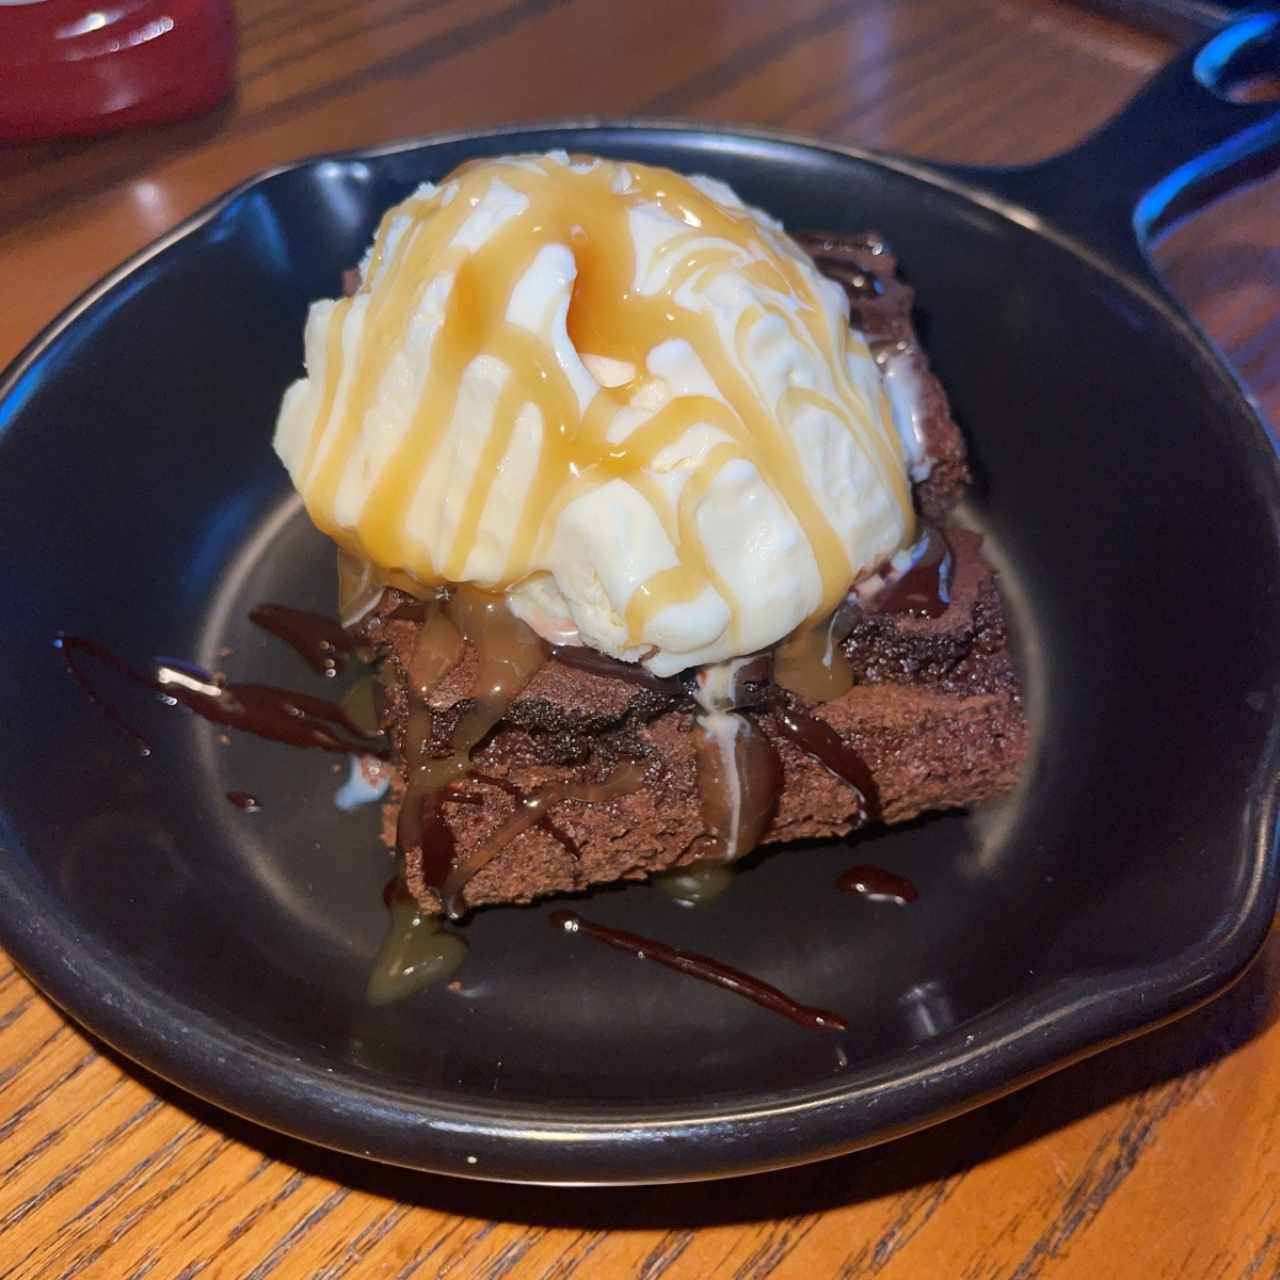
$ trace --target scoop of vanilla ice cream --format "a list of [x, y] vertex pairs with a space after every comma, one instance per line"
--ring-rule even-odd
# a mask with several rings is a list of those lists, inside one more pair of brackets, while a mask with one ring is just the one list
[[554, 153], [475, 162], [389, 211], [361, 269], [362, 287], [354, 298], [314, 303], [305, 328], [306, 374], [285, 392], [274, 443], [318, 526], [401, 585], [467, 582], [508, 593], [512, 610], [552, 642], [585, 644], [663, 675], [761, 650], [837, 604], [857, 576], [881, 564], [911, 540], [914, 528], [908, 474], [921, 461], [908, 407], [895, 414], [879, 370], [860, 335], [850, 330], [847, 299], [771, 221], [714, 179]]

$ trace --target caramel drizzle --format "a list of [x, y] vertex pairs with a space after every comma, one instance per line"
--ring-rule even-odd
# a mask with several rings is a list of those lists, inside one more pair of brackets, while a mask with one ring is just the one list
[[772, 675], [776, 684], [814, 703], [833, 702], [849, 690], [853, 683], [852, 669], [841, 648], [860, 616], [857, 604], [847, 599], [829, 617], [804, 624], [780, 643], [774, 654]]
[[[555, 823], [550, 814], [551, 808], [567, 801], [602, 804], [637, 790], [643, 782], [648, 767], [641, 762], [629, 762], [619, 766], [601, 782], [553, 783], [526, 793], [506, 780], [483, 774], [471, 774], [475, 781], [500, 788], [516, 798], [516, 810], [504, 823], [464, 860], [451, 868], [441, 887], [441, 894], [447, 914], [455, 917], [463, 912], [462, 895], [465, 885], [520, 835], [536, 826], [542, 827], [576, 858], [582, 857], [577, 843]], [[444, 799], [473, 800], [464, 794], [448, 795]]]
[[[463, 586], [423, 606], [425, 614], [418, 629], [408, 667], [409, 707], [403, 749], [407, 769], [406, 786], [397, 821], [397, 848], [402, 858], [411, 848], [421, 848], [423, 879], [440, 894], [447, 914], [456, 919], [465, 913], [465, 885], [524, 831], [541, 825], [575, 857], [581, 856], [577, 844], [550, 817], [550, 808], [565, 801], [604, 803], [638, 788], [647, 767], [638, 763], [621, 765], [604, 781], [550, 784], [528, 793], [504, 779], [476, 772], [470, 756], [496, 726], [548, 656], [547, 648], [531, 629], [511, 614], [504, 598]], [[516, 798], [516, 812], [460, 863], [456, 856], [456, 843], [443, 809], [448, 803], [481, 804], [482, 796], [458, 789], [465, 779], [507, 791]], [[472, 702], [456, 722], [446, 755], [432, 755], [433, 713], [427, 700], [430, 689], [456, 666], [468, 645], [476, 651], [478, 665]]]
[[[840, 420], [898, 501], [908, 532], [914, 516], [900, 446], [888, 417], [873, 415], [845, 365], [846, 349], [867, 353], [860, 337], [830, 324], [806, 261], [773, 243], [746, 211], [726, 208], [671, 171], [602, 163], [580, 172], [545, 157], [464, 165], [444, 187], [396, 207], [383, 218], [360, 292], [332, 304], [318, 412], [296, 478], [314, 522], [353, 554], [380, 565], [396, 585], [437, 586], [466, 579], [487, 502], [524, 406], [535, 406], [543, 424], [537, 463], [502, 574], [486, 587], [503, 590], [537, 570], [560, 512], [572, 499], [617, 477], [631, 483], [650, 501], [676, 546], [678, 564], [651, 577], [635, 591], [624, 612], [631, 643], [640, 644], [653, 617], [711, 587], [726, 600], [736, 632], [739, 604], [711, 567], [696, 524], [697, 504], [726, 462], [748, 458], [794, 514], [815, 554], [823, 587], [814, 617], [827, 617], [846, 593], [855, 568], [808, 485], [789, 421], [815, 395], [795, 388], [770, 406], [746, 374], [752, 337], [763, 320], [780, 318], [797, 337], [820, 352], [835, 378], [835, 398], [817, 398]], [[341, 479], [353, 465], [389, 363], [426, 291], [442, 275], [452, 280], [411, 424], [387, 454], [354, 529], [339, 526], [334, 504]], [[480, 458], [467, 483], [450, 545], [427, 546], [407, 533], [407, 515], [454, 426], [464, 374], [481, 355], [497, 358], [509, 369]], [[637, 372], [631, 384], [599, 390], [584, 410], [546, 338], [506, 319], [513, 284], [523, 278], [541, 249], [570, 244], [578, 265], [567, 325], [576, 350], [629, 363]], [[725, 401], [694, 395], [673, 400], [620, 442], [609, 440], [610, 424], [644, 383], [648, 351], [671, 338], [684, 338], [697, 354]], [[748, 308], [732, 336], [736, 360], [727, 353], [713, 317], [692, 312], [677, 301], [681, 286], [734, 269], [768, 291], [766, 303]], [[709, 423], [729, 437], [700, 459], [672, 511], [644, 473], [658, 454], [699, 423]], [[659, 249], [667, 281], [654, 295], [639, 293], [629, 214], [640, 205], [659, 207], [691, 228]], [[458, 231], [498, 179], [528, 202], [474, 250], [457, 244]], [[364, 312], [358, 339], [347, 334], [356, 307]], [[405, 214], [409, 223], [392, 243], [391, 228]], [[631, 180], [621, 193], [612, 186], [622, 172]]]
[[[424, 868], [431, 862], [426, 827], [438, 815], [440, 792], [469, 771], [471, 752], [486, 737], [545, 660], [546, 649], [536, 635], [510, 613], [503, 599], [467, 586], [438, 601], [420, 628], [409, 670], [413, 683], [403, 749], [407, 772], [406, 787], [397, 822], [397, 846], [402, 853], [416, 846], [424, 850]], [[454, 727], [447, 756], [431, 756], [433, 717], [425, 693], [456, 665], [468, 643], [476, 649], [479, 662], [473, 701]], [[429, 878], [443, 882], [448, 866]]]
[[[568, 800], [601, 804], [640, 787], [647, 767], [640, 763], [622, 765], [602, 782], [550, 784], [528, 793], [506, 779], [475, 772], [469, 757], [549, 655], [615, 676], [625, 665], [599, 655], [545, 647], [529, 628], [511, 614], [503, 598], [465, 586], [431, 603], [410, 605], [420, 624], [409, 663], [410, 705], [404, 752], [410, 766], [408, 786], [400, 811], [397, 843], [401, 853], [420, 846], [425, 880], [441, 894], [447, 915], [463, 915], [465, 885], [523, 832], [539, 825], [578, 858], [579, 846], [551, 819], [550, 808]], [[830, 700], [851, 686], [852, 676], [842, 645], [861, 614], [857, 603], [847, 599], [829, 618], [796, 634], [775, 651], [702, 668], [696, 679], [695, 768], [704, 829], [689, 850], [705, 864], [728, 864], [756, 849], [774, 817], [782, 786], [782, 766], [775, 746], [748, 712], [770, 710], [777, 731], [852, 789], [864, 824], [882, 817], [879, 788], [865, 759], [826, 722], [799, 706], [789, 690], [818, 702]], [[950, 547], [942, 530], [929, 529], [926, 553], [912, 569], [892, 579], [876, 599], [884, 611], [920, 611], [949, 601]], [[478, 650], [477, 698], [456, 725], [449, 756], [430, 757], [432, 714], [426, 700], [431, 687], [457, 664], [467, 642]], [[516, 811], [460, 864], [444, 808], [446, 803], [483, 804], [483, 796], [456, 789], [463, 776], [507, 792], [516, 800]], [[663, 681], [661, 691], [677, 693], [680, 681]]]

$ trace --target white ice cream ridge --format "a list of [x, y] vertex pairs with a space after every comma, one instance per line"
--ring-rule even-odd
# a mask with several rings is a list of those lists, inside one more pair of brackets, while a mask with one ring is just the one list
[[895, 414], [883, 373], [850, 323], [847, 298], [773, 222], [714, 180], [638, 165], [551, 154], [469, 162], [438, 186], [426, 185], [385, 214], [353, 297], [314, 303], [306, 327], [306, 373], [285, 395], [274, 441], [315, 522], [349, 553], [372, 564], [382, 580], [417, 593], [459, 582], [506, 594], [515, 613], [555, 643], [583, 643], [663, 675], [761, 650], [839, 606], [855, 580], [913, 541], [910, 471], [918, 462], [908, 407]]

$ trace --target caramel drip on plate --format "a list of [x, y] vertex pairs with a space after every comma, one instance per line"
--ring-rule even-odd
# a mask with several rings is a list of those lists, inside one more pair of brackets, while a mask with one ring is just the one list
[[[523, 415], [536, 409], [541, 441], [502, 573], [485, 588], [503, 591], [539, 569], [558, 516], [573, 498], [617, 478], [633, 485], [649, 503], [674, 544], [678, 563], [641, 583], [624, 610], [631, 644], [644, 644], [643, 631], [663, 610], [713, 588], [725, 600], [736, 628], [740, 604], [713, 570], [698, 527], [698, 505], [725, 465], [750, 460], [798, 522], [816, 558], [822, 586], [814, 617], [827, 617], [844, 597], [855, 569], [806, 479], [791, 420], [806, 404], [817, 404], [840, 420], [912, 524], [911, 500], [898, 438], [888, 419], [877, 420], [849, 374], [845, 356], [861, 341], [830, 321], [807, 261], [781, 247], [745, 210], [726, 207], [672, 171], [604, 162], [574, 170], [546, 156], [467, 164], [435, 192], [413, 197], [385, 215], [359, 292], [331, 304], [317, 412], [296, 478], [314, 522], [353, 554], [376, 564], [389, 581], [429, 588], [467, 579], [485, 515]], [[509, 319], [513, 291], [543, 249], [569, 246], [577, 269], [566, 324], [576, 351], [627, 363], [636, 372], [628, 384], [599, 390], [585, 407], [555, 354], [548, 315], [537, 333]], [[439, 322], [425, 359], [427, 371], [407, 430], [360, 458], [367, 422], [377, 424], [384, 379], [430, 289], [439, 300]], [[648, 380], [647, 359], [652, 349], [675, 338], [689, 343], [719, 394], [677, 396], [622, 440], [610, 440], [610, 427]], [[834, 396], [793, 387], [771, 405], [750, 376], [754, 341], [767, 320], [779, 320], [833, 371]], [[457, 475], [442, 452], [455, 431], [465, 430], [464, 386], [482, 356], [507, 368], [479, 457], [471, 471]], [[693, 464], [674, 511], [647, 473], [655, 458], [697, 424], [711, 424], [728, 436]], [[726, 270], [743, 274], [764, 292], [728, 335], [719, 333], [714, 315], [690, 310], [680, 297], [686, 283], [701, 295]], [[655, 206], [689, 228], [661, 243], [645, 274], [666, 273], [655, 293], [640, 293], [632, 215]], [[500, 221], [475, 248], [463, 226], [500, 182], [525, 202], [522, 210]], [[354, 527], [341, 525], [335, 506], [341, 481], [356, 465], [377, 470]], [[448, 476], [452, 516], [426, 494], [437, 462]], [[437, 532], [409, 529], [409, 511], [430, 511]]]
[[412, 898], [399, 882], [393, 882], [383, 894], [390, 916], [387, 931], [367, 984], [367, 999], [375, 1006], [391, 1003], [451, 977], [466, 957], [467, 945], [464, 939], [443, 929], [440, 918], [422, 912]]
[[736, 867], [713, 859], [700, 859], [660, 872], [653, 877], [654, 886], [682, 907], [697, 908], [715, 901], [729, 889], [736, 876]]

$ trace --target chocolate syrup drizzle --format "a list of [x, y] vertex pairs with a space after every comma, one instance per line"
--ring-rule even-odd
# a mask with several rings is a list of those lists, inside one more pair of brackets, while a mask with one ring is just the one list
[[836, 879], [835, 888], [842, 892], [859, 895], [872, 900], [897, 902], [900, 906], [918, 901], [919, 893], [913, 882], [904, 876], [874, 865], [856, 865], [848, 869]]
[[184, 705], [204, 719], [287, 745], [325, 750], [345, 754], [369, 754], [386, 757], [382, 737], [365, 735], [336, 703], [304, 693], [253, 683], [225, 683], [200, 668], [169, 659], [154, 659], [154, 675], [141, 671], [93, 639], [58, 632], [54, 641], [71, 676], [90, 701], [139, 746], [142, 755], [151, 754], [149, 742], [98, 695], [80, 666], [80, 655], [86, 655], [107, 665], [131, 681], [160, 694], [167, 703]]
[[355, 648], [350, 635], [335, 619], [316, 613], [274, 603], [262, 603], [249, 612], [250, 621], [279, 638], [295, 650], [317, 674], [331, 678], [343, 671], [347, 655]]
[[649, 960], [689, 976], [733, 992], [807, 1029], [846, 1031], [849, 1025], [839, 1014], [800, 1004], [773, 986], [707, 956], [675, 947], [625, 931], [590, 922], [570, 911], [558, 910], [549, 915], [549, 925], [566, 933], [583, 933], [609, 946], [645, 960]]
[[853, 303], [884, 294], [884, 286], [873, 273], [866, 271], [860, 260], [868, 254], [879, 256], [885, 252], [885, 244], [875, 235], [855, 235], [847, 233], [808, 231], [791, 232], [793, 238], [813, 259], [820, 272], [843, 287]]
[[[411, 711], [404, 753], [411, 770], [398, 829], [398, 853], [420, 846], [424, 881], [440, 893], [450, 916], [462, 914], [464, 884], [523, 831], [538, 825], [575, 857], [582, 856], [575, 840], [550, 817], [550, 806], [569, 799], [599, 804], [639, 785], [644, 769], [631, 765], [604, 782], [546, 787], [527, 793], [505, 779], [488, 776], [475, 780], [508, 792], [516, 801], [516, 813], [458, 867], [456, 843], [445, 815], [446, 803], [482, 803], [482, 795], [459, 791], [457, 783], [471, 772], [470, 752], [489, 733], [546, 657], [671, 696], [687, 697], [687, 684], [678, 677], [662, 678], [577, 645], [546, 648], [496, 602], [470, 592], [445, 609], [442, 601], [409, 603], [394, 612], [425, 626], [412, 674]], [[778, 731], [856, 791], [864, 822], [880, 818], [879, 792], [866, 761], [831, 728], [771, 681], [768, 655], [741, 665], [717, 715], [699, 717], [697, 758], [706, 832], [698, 840], [702, 859], [729, 862], [755, 847], [775, 812], [783, 780], [776, 752], [749, 712], [769, 711]], [[205, 670], [158, 659], [150, 676], [86, 637], [61, 634], [54, 640], [70, 673], [90, 700], [148, 755], [150, 743], [97, 695], [77, 660], [84, 653], [209, 720], [287, 744], [384, 757], [380, 735], [368, 733], [343, 707], [312, 695], [256, 684], [223, 683]], [[250, 619], [292, 646], [317, 673], [335, 676], [355, 647], [351, 635], [331, 618], [269, 602], [251, 610]], [[930, 528], [923, 556], [873, 597], [872, 610], [937, 617], [948, 606], [952, 553], [943, 531]], [[454, 732], [453, 754], [447, 760], [425, 756], [432, 718], [423, 695], [458, 659], [466, 642], [476, 643], [482, 654], [478, 698]], [[713, 742], [707, 728], [718, 715], [736, 724], [729, 752]], [[248, 810], [255, 805], [245, 792], [227, 797]], [[497, 644], [483, 633], [496, 625]]]
[[754, 723], [754, 716], [768, 710], [778, 732], [855, 791], [863, 824], [883, 818], [879, 789], [866, 760], [829, 725], [802, 705], [837, 698], [852, 684], [842, 644], [863, 612], [937, 618], [949, 607], [953, 552], [944, 530], [926, 525], [922, 534], [924, 545], [916, 561], [901, 575], [883, 570], [884, 586], [864, 598], [851, 599], [823, 624], [803, 628], [772, 652], [732, 667], [728, 687], [715, 691], [713, 706], [702, 681], [699, 701], [710, 714], [700, 715], [695, 726], [697, 771], [705, 832], [695, 842], [699, 859], [730, 862], [753, 848], [763, 836], [776, 810], [783, 780], [775, 749]]
[[[639, 788], [647, 768], [641, 763], [622, 764], [604, 780], [555, 783], [527, 791], [504, 778], [475, 771], [471, 757], [547, 659], [548, 647], [496, 597], [471, 588], [457, 588], [426, 602], [398, 606], [390, 616], [419, 624], [404, 691], [408, 706], [403, 754], [407, 764], [407, 784], [397, 821], [396, 850], [402, 866], [413, 849], [421, 850], [420, 870], [424, 883], [439, 894], [446, 914], [455, 920], [466, 913], [465, 885], [524, 831], [539, 826], [576, 858], [582, 855], [576, 841], [550, 816], [551, 807], [566, 801], [603, 803]], [[428, 691], [460, 661], [467, 644], [476, 649], [478, 666], [473, 700], [453, 728], [446, 756], [432, 753], [433, 710], [427, 700]], [[502, 790], [516, 799], [515, 812], [461, 861], [444, 806], [453, 803], [483, 804], [483, 795], [463, 788], [468, 781]]]
[[[516, 800], [516, 811], [460, 863], [452, 853], [439, 890], [448, 915], [456, 919], [466, 911], [462, 895], [467, 883], [524, 831], [537, 827], [554, 837], [576, 861], [582, 858], [581, 846], [551, 817], [550, 808], [567, 801], [601, 804], [635, 790], [642, 784], [647, 768], [642, 762], [622, 764], [601, 782], [570, 782], [547, 784], [528, 792], [506, 779], [472, 770], [468, 776], [472, 781], [501, 789]], [[468, 803], [483, 803], [483, 798], [468, 792], [458, 792], [451, 785], [441, 796], [442, 803], [452, 800]], [[432, 868], [438, 876], [442, 866], [437, 865]]]
[[655, 692], [683, 698], [687, 693], [685, 682], [678, 676], [658, 677], [637, 663], [626, 662], [585, 646], [552, 646], [549, 651], [552, 658], [565, 665], [607, 678], [618, 679]]
[[868, 766], [861, 756], [827, 723], [799, 707], [792, 698], [784, 695], [772, 698], [774, 721], [781, 734], [821, 764], [836, 777], [850, 786], [858, 796], [864, 822], [878, 821], [881, 816], [879, 789]]
[[[523, 831], [539, 826], [578, 859], [582, 849], [551, 817], [551, 807], [565, 801], [604, 803], [641, 785], [646, 766], [626, 763], [601, 782], [552, 784], [527, 792], [506, 779], [473, 771], [469, 759], [546, 658], [675, 698], [688, 697], [687, 679], [660, 676], [580, 646], [546, 646], [490, 599], [466, 589], [400, 605], [391, 616], [424, 623], [428, 651], [411, 672], [410, 712], [404, 747], [407, 777], [397, 833], [398, 857], [420, 846], [424, 881], [439, 892], [450, 917], [463, 913], [465, 884]], [[773, 817], [782, 783], [778, 754], [754, 718], [769, 713], [779, 732], [857, 792], [864, 822], [880, 817], [879, 791], [865, 762], [828, 724], [806, 711], [772, 679], [769, 656], [746, 668], [728, 703], [699, 720], [699, 771], [711, 858], [700, 864], [704, 873], [754, 847]], [[59, 633], [54, 640], [68, 671], [87, 698], [148, 756], [151, 744], [98, 695], [80, 666], [80, 655], [92, 657], [172, 704], [182, 704], [207, 720], [291, 745], [386, 758], [381, 733], [369, 734], [337, 704], [314, 696], [257, 684], [226, 683], [199, 668], [157, 658], [149, 675], [89, 638]], [[813, 701], [838, 696], [848, 685], [834, 658], [860, 610], [938, 618], [950, 603], [951, 548], [942, 530], [929, 528], [923, 556], [868, 601], [849, 602], [831, 618], [783, 649], [784, 682]], [[393, 920], [370, 983], [370, 999], [379, 1004], [453, 972], [465, 953], [465, 943], [422, 912], [400, 875], [383, 892]], [[550, 923], [736, 993], [808, 1029], [847, 1030], [840, 1015], [799, 1004], [773, 987], [713, 959], [557, 911]], [[331, 678], [340, 673], [355, 646], [350, 633], [330, 617], [266, 602], [251, 611], [250, 620], [287, 643], [320, 675]], [[432, 715], [424, 694], [457, 661], [466, 642], [481, 651], [477, 697], [454, 730], [451, 755], [443, 759], [428, 756]], [[800, 232], [794, 237], [855, 301], [880, 296], [885, 288], [859, 259], [886, 251], [877, 239]], [[462, 788], [466, 779], [507, 792], [516, 802], [515, 813], [460, 864], [445, 805], [485, 803], [482, 794]], [[842, 891], [911, 902], [919, 895], [910, 881], [878, 867], [852, 867], [836, 883]], [[717, 715], [736, 721], [731, 752], [712, 752], [707, 723]], [[227, 800], [250, 813], [260, 806], [248, 791], [228, 791]], [[357, 583], [368, 598], [350, 602], [352, 618], [368, 611], [375, 582]], [[739, 810], [728, 818], [726, 767], [737, 772], [733, 784]], [[359, 285], [358, 271], [343, 272], [343, 293], [350, 295]]]
[[901, 613], [919, 617], [936, 618], [941, 616], [950, 605], [951, 576], [954, 559], [953, 549], [943, 529], [926, 524], [923, 535], [925, 546], [919, 558], [906, 572], [888, 582], [884, 588], [872, 597], [867, 607], [869, 612], [894, 614]]
[[[706, 829], [692, 844], [698, 860], [730, 863], [756, 849], [775, 813], [783, 785], [781, 760], [772, 742], [751, 716], [737, 712], [721, 711], [708, 716], [700, 716], [695, 726], [695, 766], [703, 822]], [[718, 721], [729, 734], [727, 743], [714, 727]]]

